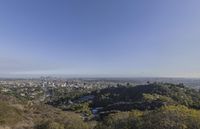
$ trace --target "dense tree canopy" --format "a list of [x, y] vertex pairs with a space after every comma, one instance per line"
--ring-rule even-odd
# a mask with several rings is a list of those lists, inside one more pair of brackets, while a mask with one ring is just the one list
[[187, 107], [183, 106], [166, 106], [161, 108], [154, 111], [145, 111], [143, 112], [139, 111], [121, 112], [113, 114], [111, 114], [104, 119], [103, 122], [99, 123], [96, 127], [96, 129], [200, 129], [200, 111], [199, 111], [192, 109], [188, 109]]

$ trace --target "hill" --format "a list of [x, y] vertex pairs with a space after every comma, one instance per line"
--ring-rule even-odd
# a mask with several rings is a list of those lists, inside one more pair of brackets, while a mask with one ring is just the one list
[[[5, 95], [1, 95], [0, 104], [0, 129], [87, 129], [89, 128], [86, 123], [83, 122], [83, 121], [78, 114], [71, 112], [65, 112], [59, 109], [40, 103], [34, 103], [30, 101], [24, 101], [22, 102], [16, 98], [9, 96]], [[10, 100], [10, 101], [7, 100], [11, 99]]]
[[153, 84], [134, 86], [136, 87], [128, 86], [121, 86], [116, 88], [114, 87], [103, 89], [99, 91], [97, 91], [93, 93], [95, 97], [92, 104], [93, 107], [103, 107], [105, 111], [106, 110], [122, 110], [127, 111], [132, 109], [145, 110], [152, 110], [163, 106], [172, 105], [179, 105], [177, 104], [188, 106], [186, 107], [198, 109], [200, 108], [200, 94], [198, 90], [188, 88], [181, 84], [176, 85], [172, 84], [164, 83], [153, 83]]
[[[115, 87], [110, 87], [102, 89], [98, 89], [92, 92], [85, 93], [85, 91], [81, 92], [75, 97], [71, 95], [67, 97], [56, 98], [59, 105], [43, 102], [36, 102], [24, 99], [17, 98], [9, 94], [0, 94], [0, 129], [147, 129], [196, 129], [200, 129], [200, 92], [194, 89], [190, 89], [182, 84], [156, 83], [135, 86], [127, 85], [125, 86], [119, 85]], [[67, 101], [71, 100], [70, 103], [59, 103]]]

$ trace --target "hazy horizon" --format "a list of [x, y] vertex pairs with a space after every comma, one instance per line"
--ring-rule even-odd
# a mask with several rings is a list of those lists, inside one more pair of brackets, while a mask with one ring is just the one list
[[196, 0], [187, 1], [187, 0], [178, 1], [172, 0], [165, 1], [155, 0], [150, 1], [144, 0], [108, 0], [72, 0], [61, 0], [57, 1], [51, 0], [35, 0], [31, 1], [23, 0], [2, 0], [0, 3], [0, 59], [0, 77], [21, 77], [29, 75], [33, 76], [52, 75], [60, 76], [64, 75], [71, 76], [115, 77], [173, 77], [200, 78], [200, 54], [199, 50], [200, 46], [200, 7], [199, 9], [200, 1]]
[[97, 79], [128, 79], [200, 79], [200, 77], [192, 77], [182, 76], [134, 76], [120, 75], [114, 74], [116, 75], [96, 74], [2, 74], [1, 76], [0, 74], [0, 79], [19, 79], [17, 78], [22, 79], [40, 78], [43, 77], [58, 78], [69, 79], [67, 78], [81, 79], [88, 78], [88, 79], [92, 78]]

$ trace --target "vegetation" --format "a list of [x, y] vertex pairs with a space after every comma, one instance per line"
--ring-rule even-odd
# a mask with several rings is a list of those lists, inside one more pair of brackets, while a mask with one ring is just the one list
[[187, 107], [183, 106], [166, 106], [153, 111], [144, 111], [144, 112], [133, 110], [135, 111], [125, 112], [120, 112], [115, 114], [111, 114], [104, 119], [103, 122], [99, 123], [96, 127], [96, 129], [146, 129], [194, 129], [199, 129], [200, 127], [200, 111], [199, 111], [192, 109], [188, 109]]
[[92, 114], [91, 110], [89, 106], [89, 103], [85, 102], [84, 103], [76, 104], [74, 104], [65, 109], [66, 110], [70, 110], [78, 113], [82, 113], [90, 115]]
[[13, 126], [14, 125], [18, 122], [22, 120], [22, 112], [18, 109], [13, 106], [9, 106], [11, 105], [4, 103], [6, 102], [0, 102], [0, 125], [9, 125]]
[[[114, 110], [129, 110], [133, 109], [146, 110], [159, 108], [163, 106], [172, 105], [178, 105], [176, 104], [184, 105], [191, 108], [199, 109], [200, 107], [200, 93], [196, 90], [185, 87], [181, 84], [177, 85], [171, 84], [158, 83], [154, 83], [152, 84], [139, 86], [131, 87], [126, 87], [122, 86], [115, 88], [113, 88], [113, 87], [94, 92], [93, 94], [96, 96], [93, 102], [93, 107], [100, 107], [100, 106], [104, 107], [109, 110], [111, 109]], [[127, 109], [123, 108], [124, 106], [128, 108]]]
[[4, 101], [0, 100], [0, 128], [24, 129], [89, 129], [89, 126], [81, 119], [80, 115], [72, 112], [65, 112], [50, 106], [44, 104], [38, 103], [34, 103], [30, 101], [27, 101], [27, 103], [19, 103], [17, 104]]
[[[20, 129], [148, 129], [200, 129], [200, 92], [186, 87], [181, 84], [178, 85], [162, 83], [154, 83], [152, 84], [137, 86], [126, 85], [126, 86], [111, 87], [91, 92], [82, 90], [78, 90], [74, 95], [75, 89], [69, 95], [67, 90], [65, 94], [63, 90], [58, 89], [49, 101], [44, 103], [40, 102], [30, 101], [30, 99], [21, 99], [13, 95], [0, 93], [0, 128], [7, 129], [5, 128]], [[58, 93], [62, 91], [62, 95]], [[95, 113], [92, 111], [95, 109]]]

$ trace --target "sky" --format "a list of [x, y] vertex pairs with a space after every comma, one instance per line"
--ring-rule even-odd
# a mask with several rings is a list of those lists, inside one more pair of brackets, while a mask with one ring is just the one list
[[52, 75], [86, 76], [119, 77], [200, 77], [200, 7], [199, 9], [200, 1], [196, 0], [0, 0], [0, 76]]

